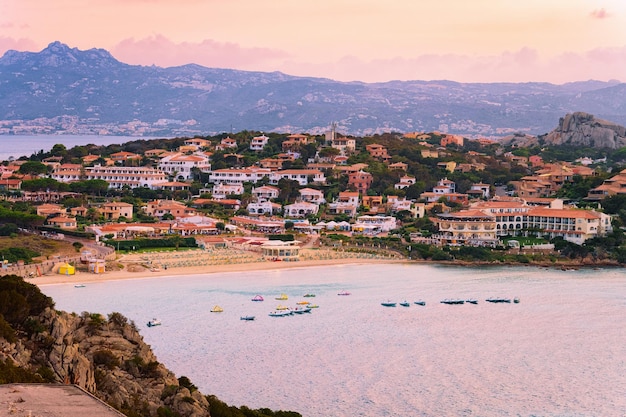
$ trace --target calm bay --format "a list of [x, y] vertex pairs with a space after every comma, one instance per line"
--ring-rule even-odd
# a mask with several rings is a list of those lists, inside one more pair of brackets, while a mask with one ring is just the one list
[[[69, 284], [41, 286], [44, 293], [54, 298], [58, 309], [80, 313], [84, 311], [107, 313], [118, 311], [133, 320], [162, 363], [178, 376], [186, 375], [206, 394], [213, 394], [230, 404], [298, 411], [305, 416], [626, 416], [626, 275], [622, 269], [564, 271], [530, 267], [499, 267], [487, 268], [455, 267], [407, 263], [328, 266], [168, 277], [91, 283], [82, 289]], [[306, 299], [320, 306], [309, 313], [284, 317], [267, 316], [279, 303], [294, 307], [309, 292], [317, 296]], [[445, 298], [478, 299], [478, 304], [447, 305], [439, 302]], [[487, 303], [489, 297], [519, 297], [520, 303]], [[382, 307], [381, 301], [411, 301], [410, 307]], [[148, 329], [146, 322], [156, 316], [164, 324]], [[221, 314], [209, 312], [215, 304], [225, 309]], [[244, 314], [257, 316], [254, 321], [239, 320]], [[287, 301], [274, 300], [283, 292], [290, 297]], [[262, 302], [250, 301], [257, 293], [266, 299]], [[350, 296], [337, 296], [346, 289]], [[424, 299], [426, 306], [413, 304]]]

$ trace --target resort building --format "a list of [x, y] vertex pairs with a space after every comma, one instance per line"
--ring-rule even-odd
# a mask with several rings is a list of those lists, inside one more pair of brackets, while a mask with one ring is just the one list
[[300, 196], [300, 200], [304, 202], [308, 202], [313, 203], [318, 205], [326, 202], [324, 195], [322, 191], [310, 188], [303, 188], [299, 190]]
[[102, 205], [98, 210], [105, 220], [116, 220], [122, 217], [132, 221], [133, 215], [133, 205], [128, 203], [122, 202], [110, 202]]
[[310, 183], [325, 184], [326, 180], [324, 173], [321, 171], [313, 169], [294, 169], [290, 170], [286, 170], [276, 171], [269, 174], [270, 182], [272, 184], [277, 184], [282, 179], [286, 179], [296, 181], [302, 186], [305, 186]]
[[358, 233], [368, 235], [375, 235], [388, 232], [397, 228], [397, 219], [392, 216], [379, 216], [381, 215], [373, 216], [366, 215], [362, 216], [358, 216], [355, 223], [352, 225], [351, 229], [353, 233]]
[[451, 245], [458, 246], [462, 245], [473, 246], [488, 246], [492, 247], [496, 246], [499, 241], [496, 234], [496, 223], [495, 216], [485, 213], [479, 210], [464, 210], [459, 212], [444, 214], [440, 214], [435, 218], [431, 219], [438, 227], [439, 233], [434, 238], [444, 245]]
[[403, 189], [415, 184], [416, 180], [416, 178], [412, 176], [406, 175], [405, 175], [401, 177], [399, 182], [394, 185], [395, 190], [396, 189]]
[[188, 180], [193, 179], [194, 168], [202, 172], [210, 172], [211, 166], [209, 159], [205, 156], [197, 154], [188, 155], [181, 153], [176, 153], [164, 157], [158, 162], [157, 167], [161, 170], [165, 172], [173, 178], [177, 180]]
[[339, 150], [342, 155], [350, 154], [355, 151], [356, 147], [356, 140], [353, 138], [341, 137], [337, 137], [332, 141], [331, 146], [332, 147]]
[[242, 184], [245, 182], [255, 183], [264, 177], [270, 175], [272, 171], [270, 169], [253, 167], [243, 168], [239, 169], [233, 168], [221, 169], [212, 171], [209, 175], [209, 181], [215, 184], [217, 183], [234, 184]]
[[599, 201], [607, 197], [615, 195], [621, 195], [626, 194], [626, 168], [618, 174], [608, 179], [604, 180], [602, 184], [599, 186], [590, 190], [585, 200], [592, 201]]
[[166, 213], [175, 217], [179, 217], [193, 215], [197, 214], [197, 211], [195, 209], [188, 207], [183, 204], [170, 200], [153, 200], [155, 201], [148, 202], [146, 206], [143, 207], [144, 211], [150, 216], [162, 218]]
[[261, 186], [252, 189], [252, 194], [258, 201], [269, 200], [277, 198], [280, 192], [279, 188], [272, 186]]
[[218, 199], [224, 199], [228, 196], [235, 195], [240, 195], [244, 193], [244, 188], [242, 184], [223, 184], [222, 183], [214, 185], [211, 195], [212, 194], [213, 198]]
[[130, 188], [143, 187], [153, 188], [154, 184], [164, 182], [168, 179], [161, 170], [145, 167], [104, 166], [97, 165], [93, 167], [85, 167], [75, 164], [64, 164], [59, 166], [52, 172], [51, 177], [60, 182], [68, 183], [83, 180], [104, 180], [109, 184], [109, 188], [121, 188], [128, 185]]
[[298, 246], [300, 242], [296, 241], [287, 242], [276, 240], [271, 240], [262, 244], [261, 246], [263, 257], [266, 259], [278, 261], [299, 261], [299, 251], [300, 247]]
[[265, 214], [274, 215], [278, 214], [282, 211], [282, 207], [279, 203], [274, 203], [268, 200], [262, 200], [264, 201], [253, 202], [249, 203], [246, 209], [250, 215], [267, 215]]

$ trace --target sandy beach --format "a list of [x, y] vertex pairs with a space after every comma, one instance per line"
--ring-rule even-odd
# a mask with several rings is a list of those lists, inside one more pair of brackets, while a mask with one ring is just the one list
[[[300, 260], [295, 262], [275, 261], [264, 259], [258, 253], [234, 249], [215, 249], [210, 251], [204, 250], [197, 250], [174, 252], [159, 252], [122, 255], [115, 260], [107, 263], [108, 271], [98, 274], [77, 270], [74, 275], [50, 274], [28, 278], [29, 282], [38, 286], [54, 284], [75, 283], [73, 284], [119, 280], [161, 277], [183, 275], [191, 275], [246, 271], [285, 269], [347, 264], [380, 263], [391, 263], [406, 262], [406, 259], [389, 255], [346, 252], [339, 252], [331, 250], [325, 250], [305, 249], [301, 251]], [[113, 264], [115, 268], [108, 268]]]

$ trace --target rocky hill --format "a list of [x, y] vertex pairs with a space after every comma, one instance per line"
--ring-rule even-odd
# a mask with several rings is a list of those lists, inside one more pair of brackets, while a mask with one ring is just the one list
[[[70, 314], [55, 310], [53, 301], [40, 292], [36, 286], [25, 282], [20, 276], [0, 276], [0, 383], [23, 382], [42, 382], [76, 384], [129, 416], [186, 416], [191, 417], [210, 416], [211, 407], [206, 397], [185, 377], [178, 378], [163, 365], [158, 362], [150, 347], [144, 342], [135, 325], [119, 313], [112, 313], [105, 317], [97, 313]], [[299, 416], [298, 412], [279, 412], [286, 416]], [[229, 408], [215, 398], [215, 407]], [[230, 409], [228, 416], [243, 416]], [[275, 414], [253, 414], [266, 416]]]
[[323, 133], [334, 121], [340, 133], [363, 136], [393, 131], [447, 131], [468, 136], [504, 136], [518, 131], [535, 135], [547, 133], [561, 115], [577, 111], [585, 111], [626, 125], [626, 83], [589, 81], [557, 85], [546, 83], [463, 83], [448, 81], [393, 81], [382, 83], [340, 82], [327, 79], [289, 76], [278, 72], [266, 73], [210, 68], [192, 64], [168, 68], [128, 65], [117, 60], [107, 51], [100, 49], [82, 51], [55, 41], [41, 52], [8, 51], [0, 59], [0, 134], [49, 133], [165, 136], [211, 135], [226, 132], [247, 130], [286, 133]]
[[570, 145], [575, 146], [616, 149], [626, 146], [626, 128], [615, 123], [596, 118], [591, 114], [580, 112], [576, 112], [560, 118], [558, 127], [546, 135], [542, 137], [545, 143], [552, 145]]

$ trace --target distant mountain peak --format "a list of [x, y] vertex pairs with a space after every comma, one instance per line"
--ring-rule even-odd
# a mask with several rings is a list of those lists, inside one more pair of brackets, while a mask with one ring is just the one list
[[94, 48], [88, 50], [82, 51], [77, 48], [71, 48], [67, 45], [59, 41], [54, 41], [39, 53], [25, 52], [20, 52], [11, 50], [6, 52], [0, 60], [0, 65], [26, 64], [27, 65], [37, 66], [60, 67], [68, 65], [82, 65], [90, 68], [105, 67], [109, 67], [117, 65], [125, 65], [118, 61], [106, 50]]

